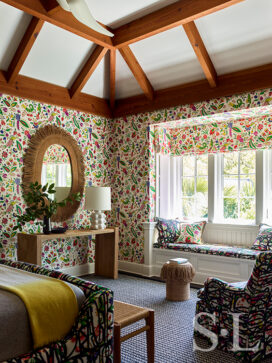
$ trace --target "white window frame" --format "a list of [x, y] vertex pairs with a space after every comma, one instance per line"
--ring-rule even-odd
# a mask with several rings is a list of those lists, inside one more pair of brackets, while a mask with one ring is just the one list
[[[213, 204], [214, 212], [211, 207], [211, 213], [213, 218], [208, 220], [214, 223], [226, 224], [230, 224], [251, 225], [262, 219], [262, 211], [260, 215], [260, 205], [257, 206], [257, 189], [257, 182], [260, 182], [260, 176], [262, 175], [263, 171], [262, 165], [258, 164], [262, 161], [262, 156], [263, 152], [259, 151], [251, 150], [256, 153], [255, 162], [255, 218], [254, 222], [250, 223], [246, 223], [241, 224], [242, 219], [230, 219], [228, 220], [224, 218], [223, 213], [224, 213], [223, 206], [223, 202], [224, 198], [223, 194], [224, 178], [224, 153], [219, 153], [214, 155], [210, 155], [210, 159], [212, 156], [215, 160], [214, 162], [216, 165], [215, 178], [213, 178], [215, 184], [210, 187], [212, 193], [213, 193], [212, 189], [217, 189], [214, 193], [214, 200]], [[240, 187], [241, 177], [240, 170], [240, 155], [238, 161], [238, 174], [234, 174], [238, 176], [238, 210], [239, 212]], [[258, 181], [257, 179], [257, 175], [259, 172]], [[260, 192], [260, 188], [258, 188], [258, 192]], [[233, 151], [237, 153], [240, 151]], [[259, 169], [257, 171], [257, 164]]]
[[267, 171], [263, 176], [262, 184], [263, 190], [263, 215], [262, 222], [264, 223], [271, 224], [272, 218], [272, 205], [271, 207], [272, 199], [272, 150], [270, 149], [268, 150], [264, 150], [263, 157], [263, 168]]
[[[198, 174], [197, 163], [197, 155], [194, 155], [194, 172], [192, 175], [184, 176], [183, 173], [183, 158], [181, 157], [179, 157], [180, 161], [179, 163], [181, 167], [180, 172], [181, 170], [180, 174], [177, 175], [177, 177], [181, 184], [181, 190], [182, 190], [183, 179], [192, 178], [194, 179], [194, 208], [196, 208], [196, 200], [197, 184], [197, 180], [199, 177], [203, 177], [208, 179], [208, 167], [207, 170], [207, 175], [200, 175]], [[193, 197], [186, 196], [183, 196], [181, 191], [181, 202], [183, 199], [189, 199]], [[182, 202], [180, 207], [181, 211], [180, 216], [182, 212]], [[175, 199], [175, 203], [178, 203], [178, 201], [176, 197]], [[200, 219], [206, 220], [209, 218], [202, 218]], [[177, 208], [174, 209], [177, 210]], [[191, 218], [190, 216], [189, 219]]]
[[[243, 226], [257, 225], [261, 223], [267, 223], [272, 220], [272, 206], [269, 210], [269, 202], [272, 203], [272, 150], [256, 150], [256, 177], [255, 206], [256, 210], [254, 223], [248, 224], [234, 223], [234, 220], [226, 221], [223, 217], [223, 200], [222, 195], [223, 175], [222, 171], [223, 165], [223, 159], [222, 154], [208, 154], [208, 222], [212, 223], [229, 225], [233, 224]], [[168, 156], [160, 155], [156, 154], [156, 190], [159, 191], [156, 195], [156, 216], [164, 218], [176, 218], [178, 209], [178, 201], [181, 200], [181, 180], [178, 176], [180, 172], [181, 164], [181, 157], [170, 157], [171, 161], [168, 167], [161, 168], [161, 158], [164, 157], [166, 162]], [[168, 183], [164, 192], [160, 182], [163, 173], [167, 173]], [[167, 206], [162, 202], [161, 193], [168, 193]], [[170, 173], [174, 171], [174, 177], [171, 182]], [[269, 194], [271, 197], [267, 198]], [[270, 210], [270, 216], [268, 212]]]

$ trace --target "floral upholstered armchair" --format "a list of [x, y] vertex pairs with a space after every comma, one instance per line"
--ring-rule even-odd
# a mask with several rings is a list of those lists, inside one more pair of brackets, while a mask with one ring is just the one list
[[205, 283], [204, 288], [198, 292], [198, 296], [199, 300], [196, 306], [195, 335], [201, 335], [207, 337], [216, 337], [216, 347], [225, 351], [233, 352], [236, 357], [244, 361], [249, 362], [259, 361], [272, 354], [272, 252], [262, 252], [257, 256], [255, 265], [252, 274], [247, 282], [231, 283], [227, 283], [221, 280], [214, 278], [208, 278]]

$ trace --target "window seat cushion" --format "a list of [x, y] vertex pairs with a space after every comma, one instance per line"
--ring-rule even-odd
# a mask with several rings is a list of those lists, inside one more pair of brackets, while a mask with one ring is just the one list
[[183, 244], [169, 243], [166, 248], [169, 249], [187, 252], [198, 253], [213, 255], [217, 255], [227, 257], [233, 257], [247, 259], [255, 260], [256, 256], [261, 252], [259, 251], [253, 250], [240, 247], [225, 246], [217, 245], [212, 245], [204, 244], [206, 245], [187, 244]]

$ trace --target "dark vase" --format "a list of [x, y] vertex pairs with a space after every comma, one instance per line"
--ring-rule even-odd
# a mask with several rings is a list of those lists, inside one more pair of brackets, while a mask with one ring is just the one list
[[43, 221], [43, 233], [46, 234], [50, 234], [51, 232], [51, 222], [50, 217], [44, 216]]

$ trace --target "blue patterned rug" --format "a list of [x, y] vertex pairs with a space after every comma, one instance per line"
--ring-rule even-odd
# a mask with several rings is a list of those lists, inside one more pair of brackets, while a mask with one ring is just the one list
[[[151, 308], [155, 310], [155, 363], [233, 363], [238, 361], [231, 354], [222, 352], [218, 350], [210, 352], [193, 351], [193, 320], [195, 312], [196, 295], [197, 289], [191, 289], [191, 299], [184, 302], [170, 302], [165, 299], [165, 283], [142, 278], [138, 278], [119, 273], [119, 280], [106, 279], [91, 275], [82, 277], [98, 284], [109, 288], [113, 290], [115, 299], [125, 302], [145, 307]], [[122, 343], [122, 363], [147, 363], [145, 334], [143, 333]], [[207, 347], [206, 342], [202, 339], [198, 339], [197, 344], [203, 347]], [[122, 331], [126, 333], [132, 330], [128, 327]], [[136, 323], [134, 329], [144, 324]], [[272, 362], [272, 359], [265, 359], [265, 363]]]

